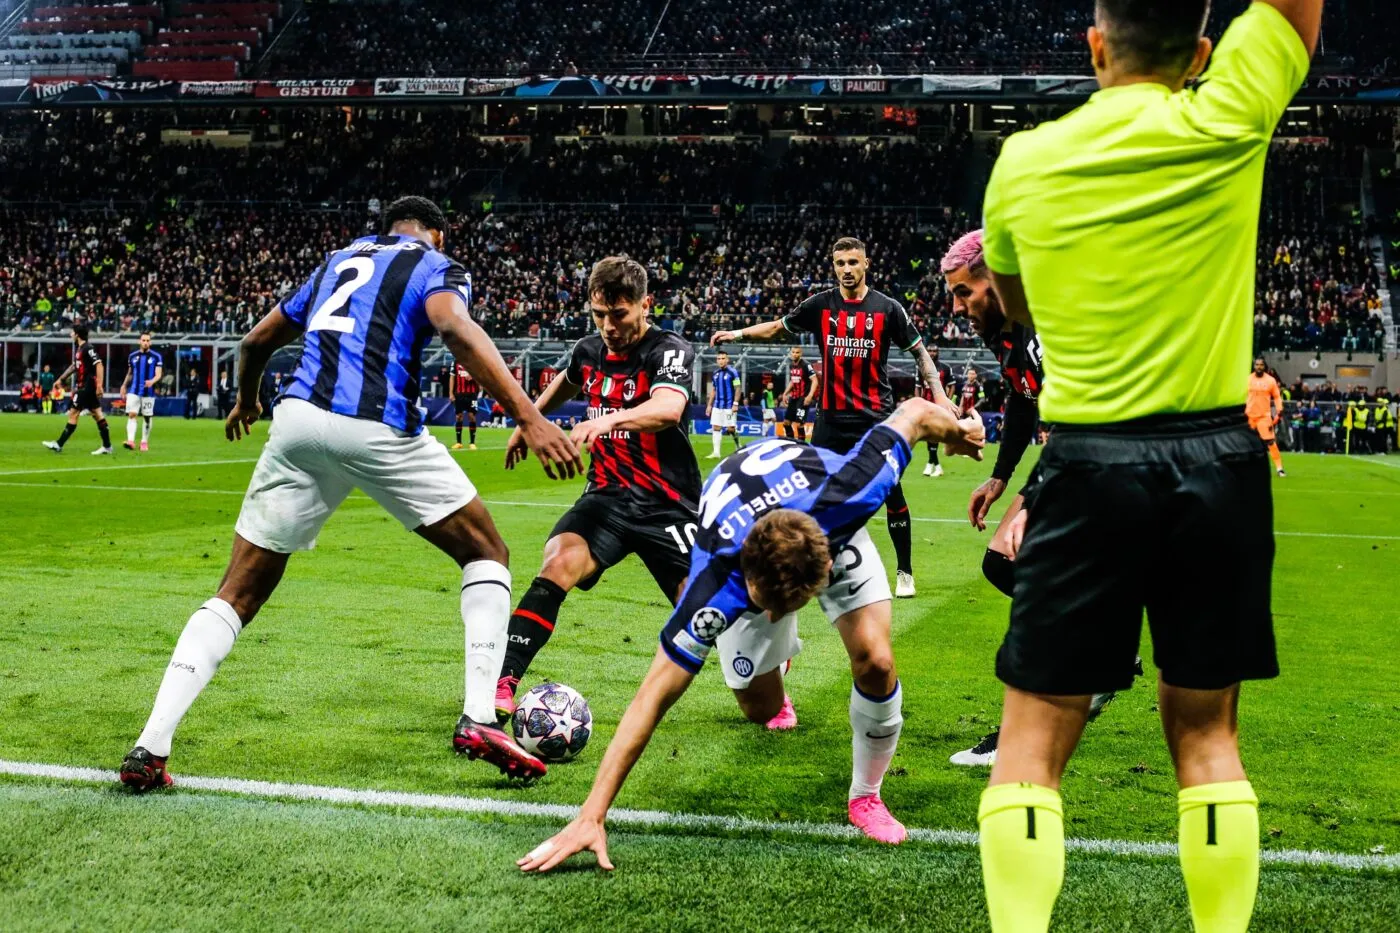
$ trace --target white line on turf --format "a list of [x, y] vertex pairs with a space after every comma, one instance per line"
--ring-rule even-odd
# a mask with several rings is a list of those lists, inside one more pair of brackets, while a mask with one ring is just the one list
[[[103, 484], [87, 484], [65, 485], [0, 481], [0, 487], [59, 489], [66, 491], [119, 491], [126, 492], [216, 494], [243, 497], [244, 490], [195, 489], [183, 487], [156, 487], [122, 486]], [[1384, 535], [1276, 531], [1275, 536], [1288, 537], [1360, 540], [1367, 541], [1400, 541], [1400, 536]], [[538, 508], [567, 507], [567, 502], [548, 502], [490, 499], [483, 499], [488, 506]], [[966, 519], [915, 517], [914, 522], [949, 524], [966, 524]], [[354, 500], [369, 500], [369, 496], [353, 495], [347, 498]]]
[[[122, 464], [94, 464], [81, 467], [69, 467], [27, 470], [0, 471], [0, 476], [45, 475], [57, 473], [65, 473], [141, 469], [168, 468], [213, 465], [255, 463], [257, 458], [232, 458], [234, 459]], [[91, 456], [85, 452], [83, 456]]]
[[[441, 810], [476, 814], [570, 820], [579, 812], [577, 807], [436, 794], [367, 790], [338, 787], [238, 779], [181, 776], [176, 785], [185, 789], [304, 801]], [[674, 828], [845, 839], [861, 837], [853, 825], [768, 821], [739, 817], [620, 808], [608, 813], [612, 825], [639, 828]], [[1259, 856], [1265, 864], [1316, 866], [1355, 870], [1400, 870], [1400, 855], [1361, 855], [1319, 850], [1262, 850]], [[87, 783], [116, 783], [117, 773], [98, 769], [0, 760], [0, 774]], [[1065, 845], [1070, 851], [1117, 856], [1176, 857], [1176, 845], [1163, 843], [1068, 838]], [[910, 839], [933, 845], [969, 847], [977, 844], [977, 834], [967, 831], [918, 829], [910, 829]]]

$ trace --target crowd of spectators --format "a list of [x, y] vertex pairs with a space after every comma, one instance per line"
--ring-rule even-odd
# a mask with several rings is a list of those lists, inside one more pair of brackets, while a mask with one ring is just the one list
[[1360, 224], [1327, 222], [1327, 191], [1341, 180], [1360, 176], [1360, 150], [1351, 146], [1299, 143], [1275, 145], [1267, 165], [1256, 271], [1256, 344], [1278, 349], [1376, 352], [1383, 348], [1385, 336], [1380, 272]]
[[766, 195], [760, 188], [758, 167], [762, 165], [762, 153], [755, 143], [657, 142], [623, 143], [579, 140], [534, 151], [521, 179], [519, 193], [522, 199], [533, 202], [670, 203], [711, 203], [720, 196], [737, 203], [749, 203]]
[[[1093, 20], [1093, 0], [1010, 0], [991, 4], [974, 0], [933, 0], [919, 5], [893, 0], [677, 0], [555, 0], [549, 3], [509, 0], [485, 5], [439, 0], [307, 0], [298, 40], [286, 43], [272, 66], [275, 76], [423, 75], [484, 76], [590, 73], [821, 72], [879, 74], [935, 72], [1088, 73], [1085, 36]], [[1327, 4], [1321, 53], [1325, 67], [1360, 74], [1394, 74], [1400, 66], [1393, 44], [1378, 40], [1400, 28], [1400, 12], [1391, 0], [1346, 0]], [[1217, 40], [1248, 0], [1216, 2], [1207, 31]]]

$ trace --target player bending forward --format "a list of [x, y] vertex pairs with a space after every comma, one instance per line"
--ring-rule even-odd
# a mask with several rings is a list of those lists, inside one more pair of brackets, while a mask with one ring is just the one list
[[465, 705], [452, 742], [457, 750], [489, 761], [508, 774], [536, 777], [545, 768], [494, 724], [494, 680], [505, 649], [511, 584], [506, 548], [471, 482], [441, 443], [424, 430], [419, 405], [420, 350], [436, 330], [456, 359], [466, 365], [520, 423], [525, 440], [540, 455], [549, 475], [573, 476], [582, 463], [568, 438], [532, 406], [484, 331], [469, 317], [470, 283], [464, 268], [441, 252], [447, 219], [429, 199], [407, 196], [391, 204], [385, 216], [386, 235], [362, 237], [330, 255], [298, 291], [278, 304], [241, 342], [237, 401], [225, 424], [230, 441], [249, 433], [262, 412], [256, 394], [271, 353], [304, 334], [304, 347], [292, 379], [275, 410], [274, 423], [253, 474], [237, 523], [231, 559], [217, 593], [190, 617], [176, 645], [145, 728], [120, 768], [120, 781], [138, 792], [172, 784], [166, 765], [175, 728], [280, 581], [291, 552], [312, 549], [321, 526], [356, 486], [411, 529], [453, 558], [462, 569], [461, 606], [466, 648]]
[[880, 558], [864, 525], [883, 503], [911, 459], [911, 444], [930, 439], [948, 443], [948, 453], [978, 456], [984, 440], [980, 419], [958, 420], [942, 407], [915, 398], [902, 404], [885, 422], [872, 428], [845, 455], [779, 438], [753, 444], [722, 462], [709, 477], [702, 494], [700, 521], [686, 591], [664, 630], [653, 664], [616, 730], [579, 817], [516, 863], [525, 871], [548, 871], [579, 850], [594, 850], [602, 867], [610, 869], [604, 824], [607, 811], [666, 710], [686, 691], [714, 647], [718, 646], [725, 676], [745, 714], [757, 722], [774, 715], [783, 699], [783, 666], [799, 651], [796, 612], [815, 596], [838, 630], [850, 656], [855, 683], [849, 699], [853, 734], [853, 772], [848, 805], [850, 821], [874, 840], [896, 844], [907, 838], [905, 828], [891, 815], [878, 794], [884, 774], [894, 754], [902, 726], [902, 698], [890, 641], [891, 594]]
[[[1044, 381], [1042, 349], [1033, 328], [1008, 320], [993, 289], [984, 258], [982, 230], [973, 231], [960, 238], [943, 258], [941, 269], [953, 298], [954, 312], [969, 317], [977, 333], [997, 358], [1008, 390], [999, 451], [990, 478], [974, 491], [969, 502], [969, 520], [978, 531], [985, 530], [988, 511], [1004, 493], [1036, 431], [1039, 416], [1037, 399]], [[1009, 536], [1012, 520], [1023, 508], [1024, 498], [1019, 492], [1012, 500], [985, 553], [982, 567], [987, 580], [1008, 597], [1013, 595], [1015, 575]], [[1000, 728], [984, 736], [974, 747], [950, 756], [950, 763], [967, 766], [990, 766], [995, 763]], [[1092, 696], [1087, 720], [1095, 720], [1117, 693], [1106, 691]], [[1140, 658], [1135, 669], [1142, 674]]]
[[[625, 257], [607, 257], [594, 265], [588, 281], [591, 309], [598, 331], [576, 342], [567, 365], [538, 399], [539, 408], [547, 414], [581, 393], [586, 398], [588, 418], [573, 428], [572, 439], [591, 453], [585, 493], [556, 524], [544, 548], [543, 565], [510, 619], [509, 640], [497, 686], [496, 707], [499, 717], [510, 717], [519, 681], [552, 634], [568, 591], [593, 588], [607, 569], [636, 553], [672, 605], [679, 598], [689, 565], [701, 476], [688, 433], [687, 417], [694, 350], [687, 340], [653, 325], [645, 266]], [[505, 464], [509, 470], [525, 453], [520, 436], [511, 436]]]
[[151, 349], [152, 336], [150, 332], [142, 332], [139, 337], [139, 349], [129, 355], [128, 370], [119, 394], [124, 395], [127, 415], [127, 439], [122, 445], [129, 450], [136, 450], [137, 417], [144, 420], [139, 450], [147, 451], [154, 413], [155, 393], [154, 386], [163, 376], [163, 360], [160, 354]]

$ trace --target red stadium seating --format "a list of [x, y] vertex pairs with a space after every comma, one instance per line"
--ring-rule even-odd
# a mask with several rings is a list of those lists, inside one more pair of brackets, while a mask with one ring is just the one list
[[155, 18], [162, 15], [161, 7], [154, 4], [144, 5], [72, 6], [55, 6], [35, 8], [30, 15], [36, 19], [110, 19]]
[[132, 70], [133, 76], [182, 81], [222, 81], [238, 79], [238, 62], [229, 60], [189, 61], [173, 61], [149, 60], [134, 62]]
[[195, 45], [147, 45], [142, 52], [146, 58], [165, 60], [233, 59], [239, 61], [247, 61], [250, 57], [249, 46], [239, 43]]
[[232, 29], [184, 31], [175, 31], [168, 29], [161, 29], [152, 41], [156, 44], [165, 45], [202, 45], [211, 43], [240, 42], [253, 46], [260, 42], [261, 34], [257, 29]]

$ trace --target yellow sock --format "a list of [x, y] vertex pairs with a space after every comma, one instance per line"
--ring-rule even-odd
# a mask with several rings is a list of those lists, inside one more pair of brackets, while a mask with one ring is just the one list
[[993, 933], [1045, 933], [1063, 882], [1065, 859], [1062, 803], [1058, 791], [1030, 783], [992, 785], [983, 792], [979, 809], [980, 846], [985, 890]]
[[1259, 872], [1259, 834], [1258, 801], [1248, 780], [1203, 785], [1182, 789], [1179, 794], [1179, 853], [1196, 933], [1242, 933], [1248, 929], [1257, 892]]

